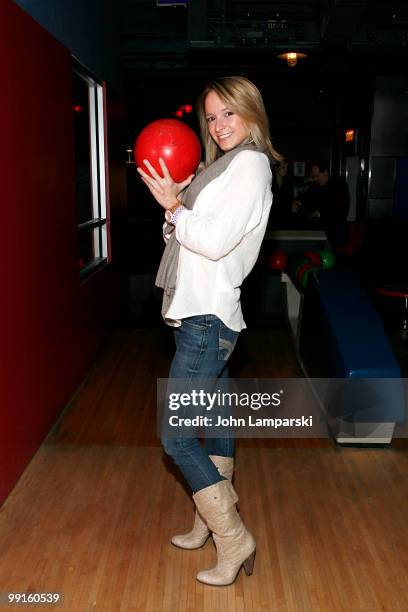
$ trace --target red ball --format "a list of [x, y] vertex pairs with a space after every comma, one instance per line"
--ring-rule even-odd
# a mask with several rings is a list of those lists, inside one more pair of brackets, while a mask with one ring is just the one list
[[146, 172], [150, 174], [142, 160], [147, 159], [162, 177], [162, 171], [158, 160], [161, 156], [164, 160], [174, 181], [178, 183], [183, 181], [196, 171], [201, 159], [201, 149], [199, 140], [193, 130], [183, 122], [173, 119], [159, 119], [149, 124], [144, 128], [136, 139], [134, 147], [134, 154], [136, 165]]
[[287, 255], [285, 252], [279, 251], [275, 251], [270, 255], [269, 260], [269, 264], [270, 268], [277, 270], [284, 270], [287, 266]]
[[322, 265], [322, 260], [319, 252], [313, 251], [308, 251], [304, 253], [305, 257], [306, 257], [313, 263], [317, 265]]

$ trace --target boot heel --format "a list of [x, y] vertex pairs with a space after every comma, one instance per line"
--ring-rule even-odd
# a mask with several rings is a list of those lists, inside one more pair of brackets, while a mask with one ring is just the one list
[[252, 575], [256, 552], [256, 548], [251, 554], [243, 563], [243, 567], [246, 574], [248, 576]]

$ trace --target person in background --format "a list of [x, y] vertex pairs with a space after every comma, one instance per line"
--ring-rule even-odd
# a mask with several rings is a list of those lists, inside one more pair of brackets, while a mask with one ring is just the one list
[[326, 233], [328, 244], [334, 251], [346, 245], [349, 239], [349, 235], [347, 221], [347, 216], [350, 203], [350, 199], [347, 184], [341, 177], [331, 176], [328, 163], [322, 160], [312, 162], [310, 175], [312, 182], [305, 193], [296, 200], [292, 202], [292, 212], [299, 212], [310, 215], [319, 214], [321, 220], [322, 226]]
[[[256, 262], [266, 227], [272, 201], [270, 164], [281, 159], [271, 143], [268, 121], [261, 94], [253, 83], [240, 75], [216, 79], [207, 85], [199, 99], [197, 107], [205, 153], [205, 167], [196, 177], [191, 176], [182, 183], [174, 182], [163, 160], [159, 161], [163, 172], [162, 178], [146, 159], [144, 163], [150, 174], [138, 167], [138, 172], [156, 200], [165, 210], [165, 233], [170, 232], [156, 280], [156, 285], [164, 289], [162, 313], [166, 323], [174, 327], [176, 350], [170, 369], [169, 386], [180, 384], [178, 380], [213, 379], [228, 377], [228, 363], [241, 330], [246, 328], [240, 304], [241, 284]], [[203, 446], [198, 437], [183, 437], [180, 433], [170, 436], [163, 428], [162, 443], [165, 451], [177, 465], [191, 490], [196, 508], [194, 524], [191, 532], [172, 537], [172, 544], [185, 549], [201, 548], [211, 533], [217, 550], [217, 564], [212, 569], [198, 572], [197, 579], [204, 583], [218, 586], [232, 584], [242, 566], [247, 574], [251, 574], [255, 556], [255, 540], [244, 524], [236, 508], [238, 498], [231, 482], [234, 469], [234, 440], [232, 436], [206, 437]], [[177, 413], [179, 417], [189, 416], [188, 406]]]
[[272, 184], [273, 200], [273, 206], [271, 210], [270, 219], [268, 225], [272, 228], [289, 226], [291, 217], [293, 216], [291, 210], [291, 205], [294, 199], [294, 192], [293, 183], [289, 175], [289, 162], [284, 158], [282, 161], [275, 164], [273, 168], [273, 180]]

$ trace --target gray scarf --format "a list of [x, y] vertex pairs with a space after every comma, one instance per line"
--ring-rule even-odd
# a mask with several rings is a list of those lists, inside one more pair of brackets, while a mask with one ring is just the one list
[[[155, 282], [156, 286], [164, 289], [162, 309], [162, 316], [164, 317], [170, 306], [174, 296], [177, 277], [177, 271], [180, 245], [176, 238], [173, 225], [166, 228], [165, 233], [172, 233], [167, 242], [158, 270]], [[192, 210], [199, 193], [211, 182], [223, 173], [237, 154], [244, 150], [263, 151], [258, 146], [249, 144], [243, 144], [224, 154], [196, 176], [183, 193], [181, 199], [183, 206], [190, 210]]]

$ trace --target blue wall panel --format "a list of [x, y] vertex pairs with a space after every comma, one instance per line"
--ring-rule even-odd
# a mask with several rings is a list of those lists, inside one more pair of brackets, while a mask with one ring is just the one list
[[107, 81], [110, 86], [119, 91], [120, 87], [120, 75], [118, 59], [118, 46], [117, 25], [118, 19], [114, 12], [114, 0], [13, 0], [47, 30], [59, 41], [83, 64], [97, 77]]
[[408, 158], [401, 158], [396, 160], [396, 168], [395, 185], [394, 200], [393, 217], [401, 219], [408, 220]]

